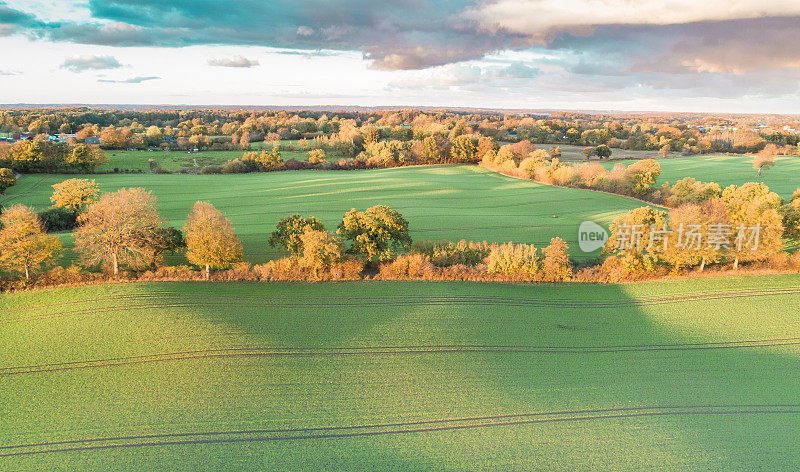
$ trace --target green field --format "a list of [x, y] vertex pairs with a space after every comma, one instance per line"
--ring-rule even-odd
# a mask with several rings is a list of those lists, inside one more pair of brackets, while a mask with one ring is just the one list
[[[641, 202], [624, 197], [577, 189], [564, 189], [511, 178], [474, 166], [429, 166], [357, 171], [303, 171], [226, 175], [192, 175], [110, 174], [93, 176], [105, 191], [114, 191], [122, 187], [142, 186], [152, 191], [157, 197], [161, 212], [173, 225], [182, 226], [194, 203], [199, 200], [210, 201], [230, 218], [243, 242], [246, 258], [255, 263], [281, 255], [267, 246], [267, 237], [279, 219], [295, 212], [320, 218], [333, 231], [345, 213], [352, 208], [364, 209], [377, 204], [388, 205], [400, 211], [409, 222], [412, 239], [534, 242], [539, 246], [548, 244], [551, 237], [560, 236], [575, 249], [578, 226], [586, 219], [606, 224], [625, 211], [642, 206]], [[48, 206], [53, 184], [69, 177], [56, 175], [26, 175], [0, 199], [3, 207], [20, 202], [43, 210]], [[63, 235], [66, 246], [71, 244], [70, 235]], [[583, 257], [577, 250], [572, 252], [577, 257]]]
[[401, 470], [406, 471], [511, 470], [799, 470], [800, 450], [795, 446], [800, 422], [800, 321], [794, 308], [800, 305], [800, 275], [686, 280], [625, 285], [531, 285], [456, 283], [345, 283], [337, 284], [173, 283], [117, 284], [0, 295], [0, 471], [122, 471]]
[[[153, 159], [165, 169], [175, 172], [186, 170], [198, 170], [207, 165], [221, 165], [228, 161], [244, 156], [244, 151], [204, 151], [195, 153], [183, 151], [159, 151], [104, 151], [111, 162], [98, 167], [98, 172], [110, 172], [114, 169], [127, 170], [140, 170], [144, 172], [150, 172], [149, 159]], [[308, 156], [306, 152], [282, 150], [280, 155], [284, 161], [291, 159], [306, 161]]]
[[[692, 177], [703, 182], [717, 182], [724, 188], [730, 185], [740, 185], [747, 182], [762, 182], [775, 192], [785, 199], [791, 198], [793, 192], [800, 188], [800, 157], [794, 156], [779, 156], [774, 167], [764, 171], [761, 178], [757, 177], [757, 172], [752, 167], [752, 156], [735, 156], [717, 155], [715, 156], [698, 156], [662, 159], [657, 160], [662, 168], [662, 174], [658, 182], [659, 185], [668, 182], [672, 184], [685, 177]], [[608, 168], [619, 162], [629, 165], [636, 161], [618, 161], [603, 164]]]

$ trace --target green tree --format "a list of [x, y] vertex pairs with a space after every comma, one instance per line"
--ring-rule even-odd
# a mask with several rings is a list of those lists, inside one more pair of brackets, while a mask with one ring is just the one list
[[315, 231], [326, 231], [323, 223], [316, 218], [312, 216], [304, 218], [297, 214], [293, 214], [280, 220], [277, 225], [276, 231], [272, 232], [269, 238], [269, 244], [273, 247], [281, 247], [289, 251], [295, 257], [300, 257], [303, 253], [303, 246], [302, 237], [306, 232]]
[[608, 145], [604, 144], [601, 144], [603, 145], [600, 145], [595, 148], [595, 152], [599, 159], [606, 159], [612, 156], [612, 150]]
[[377, 260], [381, 261], [393, 258], [399, 250], [408, 248], [412, 242], [409, 235], [408, 222], [395, 210], [383, 205], [376, 205], [363, 212], [353, 209], [346, 213], [336, 232], [346, 239], [352, 241], [351, 252], [363, 255], [369, 261]]
[[151, 268], [155, 269], [158, 263], [162, 259], [164, 252], [170, 252], [175, 253], [180, 249], [186, 247], [186, 242], [183, 234], [178, 228], [171, 227], [160, 228], [153, 232], [149, 243], [152, 248]]

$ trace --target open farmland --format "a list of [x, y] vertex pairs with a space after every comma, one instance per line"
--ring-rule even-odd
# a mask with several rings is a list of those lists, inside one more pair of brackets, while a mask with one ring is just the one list
[[629, 285], [520, 285], [451, 283], [251, 284], [176, 283], [116, 284], [0, 295], [0, 342], [4, 347], [0, 370], [0, 470], [63, 470], [273, 470], [392, 470], [798, 470], [800, 454], [795, 444], [800, 421], [800, 319], [786, 307], [800, 305], [800, 276], [714, 278]]
[[[155, 150], [151, 151], [116, 151], [112, 150], [105, 153], [111, 162], [98, 167], [99, 172], [108, 172], [118, 169], [122, 171], [131, 170], [150, 171], [149, 159], [152, 159], [164, 169], [174, 172], [186, 171], [196, 171], [207, 165], [221, 165], [230, 160], [243, 158], [245, 151], [212, 151], [208, 150], [197, 152]], [[291, 159], [302, 161], [307, 161], [307, 152], [282, 150], [280, 155], [284, 161]], [[254, 148], [252, 152], [260, 152], [260, 148]], [[272, 147], [266, 147], [269, 151]]]
[[[789, 199], [800, 186], [800, 157], [794, 156], [778, 156], [774, 168], [764, 170], [761, 179], [757, 175], [757, 171], [752, 168], [753, 156], [729, 155], [715, 155], [713, 156], [697, 156], [662, 159], [657, 160], [662, 168], [662, 173], [658, 181], [658, 185], [668, 182], [672, 184], [685, 177], [691, 177], [704, 182], [717, 182], [723, 189], [730, 185], [741, 185], [747, 182], [762, 182], [784, 199]], [[603, 164], [609, 169], [618, 162], [629, 165], [635, 161], [616, 161]]]
[[[198, 175], [100, 174], [93, 176], [105, 192], [140, 186], [152, 191], [158, 199], [161, 214], [173, 225], [182, 226], [193, 204], [199, 200], [209, 201], [230, 219], [243, 243], [246, 260], [260, 262], [281, 255], [267, 246], [267, 237], [280, 218], [295, 213], [318, 216], [329, 229], [335, 230], [344, 213], [352, 208], [362, 209], [383, 203], [399, 211], [410, 223], [411, 237], [416, 240], [468, 240], [496, 242], [532, 242], [541, 247], [547, 245], [551, 237], [560, 236], [573, 246], [573, 255], [578, 258], [586, 256], [575, 249], [578, 225], [585, 219], [608, 225], [616, 216], [644, 204], [634, 199], [585, 190], [559, 188], [511, 178], [474, 166], [421, 166], [415, 167], [342, 172], [330, 171], [301, 171], [230, 175]], [[20, 202], [44, 210], [50, 203], [51, 185], [70, 177], [59, 175], [26, 175], [0, 201], [5, 207]], [[62, 235], [65, 246], [71, 246], [71, 236]]]

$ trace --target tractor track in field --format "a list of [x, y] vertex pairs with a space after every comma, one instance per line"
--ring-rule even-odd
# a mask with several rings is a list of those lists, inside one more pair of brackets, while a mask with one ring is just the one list
[[[209, 294], [203, 293], [190, 293], [175, 291], [162, 291], [162, 292], [122, 295], [116, 295], [25, 306], [24, 310], [54, 307], [114, 300], [124, 300], [149, 299], [163, 297], [186, 297], [190, 295], [195, 298], [205, 297], [214, 298], [221, 296], [227, 299], [244, 300], [263, 300], [264, 297], [252, 295]], [[635, 300], [644, 302], [677, 299], [686, 299], [694, 297], [705, 297], [719, 295], [737, 295], [760, 294], [765, 295], [789, 293], [788, 294], [800, 293], [800, 287], [782, 288], [746, 289], [700, 293], [680, 293], [663, 296], [639, 297]], [[527, 298], [492, 297], [490, 296], [478, 297], [467, 295], [463, 296], [453, 295], [430, 296], [424, 295], [397, 295], [395, 296], [381, 296], [380, 300], [435, 299], [445, 298], [443, 299], [484, 300], [550, 302], [560, 303], [564, 302], [595, 303], [590, 301], [583, 302], [582, 300], [549, 297], [545, 299]], [[354, 297], [325, 297], [321, 300], [373, 300], [376, 298]], [[275, 296], [268, 300], [298, 300], [297, 296]], [[315, 298], [303, 297], [309, 301]], [[204, 282], [193, 281], [197, 283], [206, 283]]]
[[771, 347], [794, 346], [800, 345], [800, 337], [718, 342], [673, 344], [556, 347], [552, 346], [494, 345], [432, 345], [410, 346], [378, 346], [323, 348], [295, 347], [252, 347], [203, 349], [144, 355], [73, 361], [57, 363], [0, 367], [0, 378], [21, 375], [147, 364], [193, 360], [236, 358], [299, 358], [322, 357], [378, 357], [418, 355], [507, 354], [511, 355], [544, 354], [576, 355], [709, 350], [749, 349]]
[[[275, 297], [255, 303], [207, 302], [203, 303], [178, 301], [155, 304], [125, 305], [96, 308], [66, 312], [61, 311], [13, 318], [0, 321], [0, 325], [27, 321], [114, 312], [171, 308], [211, 308], [220, 307], [243, 308], [277, 308], [292, 309], [326, 307], [353, 308], [395, 308], [407, 307], [412, 301], [415, 306], [450, 306], [456, 304], [472, 306], [527, 308], [601, 309], [606, 308], [621, 308], [675, 304], [696, 301], [703, 301], [765, 296], [800, 294], [800, 288], [787, 288], [783, 289], [756, 289], [640, 298], [631, 300], [586, 301], [580, 300], [458, 296], [432, 296], [416, 295], [376, 297], [321, 297], [317, 298]], [[66, 302], [69, 304], [108, 300], [119, 300], [124, 297], [108, 297], [71, 302]], [[261, 300], [255, 297], [221, 295], [227, 300]], [[128, 300], [144, 300], [162, 297], [163, 293], [151, 296], [131, 296]]]
[[83, 451], [164, 446], [307, 440], [336, 439], [405, 434], [413, 434], [547, 423], [556, 423], [672, 416], [753, 415], [800, 415], [800, 404], [770, 404], [752, 405], [742, 404], [735, 405], [650, 406], [598, 409], [570, 410], [467, 417], [358, 425], [307, 427], [301, 428], [232, 430], [228, 431], [200, 431], [100, 437], [8, 445], [0, 445], [0, 458]]

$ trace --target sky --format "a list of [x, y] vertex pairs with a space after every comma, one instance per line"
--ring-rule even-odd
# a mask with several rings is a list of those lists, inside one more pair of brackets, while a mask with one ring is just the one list
[[0, 0], [0, 103], [52, 103], [293, 106], [324, 105], [475, 107], [480, 108], [768, 113], [798, 113], [800, 103], [800, 0], [311, 0], [61, 0]]

